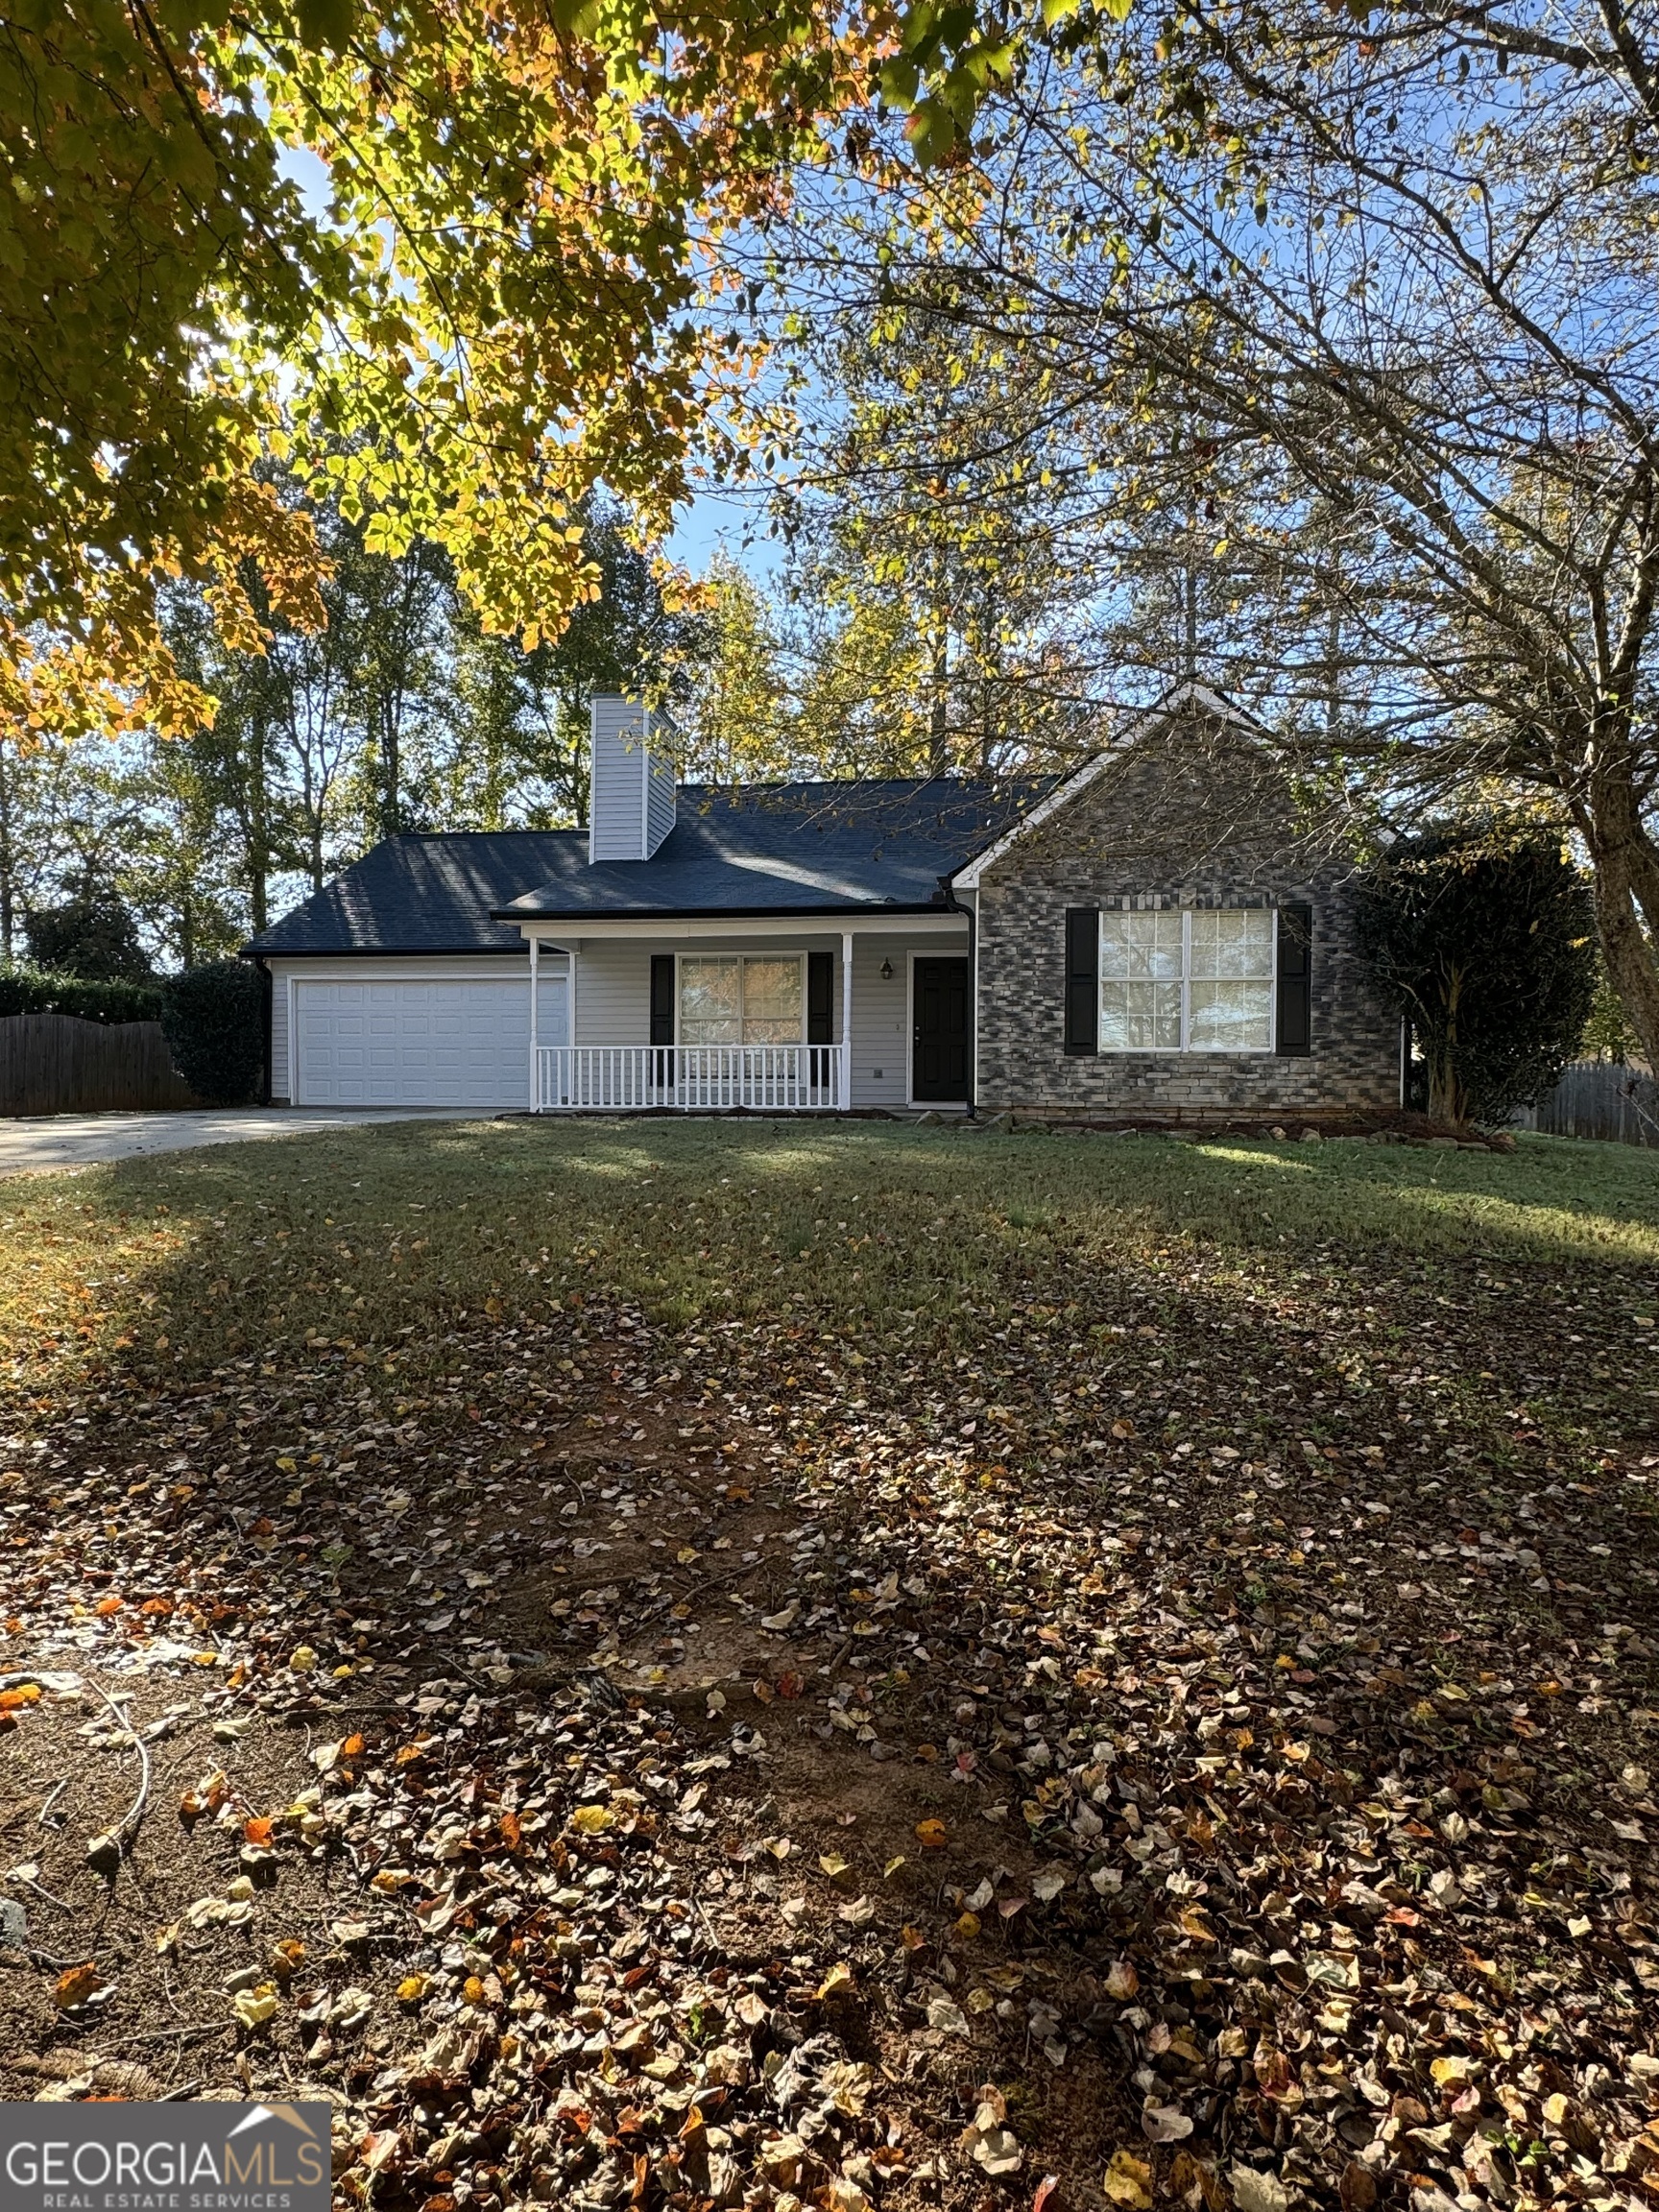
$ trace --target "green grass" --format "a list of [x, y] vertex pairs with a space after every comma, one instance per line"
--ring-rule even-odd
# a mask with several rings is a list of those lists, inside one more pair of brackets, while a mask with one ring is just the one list
[[441, 1360], [443, 1334], [458, 1325], [547, 1312], [550, 1304], [612, 1286], [669, 1328], [710, 1317], [796, 1315], [804, 1326], [858, 1334], [902, 1327], [949, 1338], [1013, 1302], [1047, 1294], [1085, 1310], [1092, 1283], [1142, 1266], [1157, 1274], [1199, 1261], [1210, 1273], [1260, 1282], [1328, 1264], [1350, 1273], [1485, 1260], [1549, 1271], [1659, 1268], [1659, 1161], [1636, 1149], [1528, 1137], [1513, 1156], [1372, 1146], [1024, 1135], [972, 1137], [882, 1124], [653, 1123], [393, 1125], [170, 1155], [11, 1185], [0, 1200], [0, 1342], [27, 1387], [77, 1370], [120, 1367], [181, 1377], [252, 1353], [271, 1363], [321, 1337], [354, 1358], [414, 1369]]

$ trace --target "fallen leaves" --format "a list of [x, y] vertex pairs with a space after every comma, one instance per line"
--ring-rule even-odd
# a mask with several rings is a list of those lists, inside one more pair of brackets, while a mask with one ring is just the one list
[[278, 1994], [272, 1984], [262, 1984], [253, 1988], [238, 1991], [232, 1996], [232, 2009], [240, 2026], [250, 2032], [262, 2027], [276, 2014], [279, 2004]]
[[[895, 1307], [854, 1365], [822, 1313], [710, 1311], [671, 1329], [599, 1298], [520, 1332], [433, 1334], [431, 1384], [361, 1374], [328, 1338], [268, 1388], [246, 1367], [162, 1393], [79, 1505], [30, 1508], [18, 1626], [188, 1684], [197, 1756], [225, 1759], [181, 1797], [192, 1886], [156, 1909], [170, 1984], [247, 2064], [328, 2085], [353, 2145], [348, 2198], [413, 2203], [727, 2201], [781, 2190], [830, 2212], [987, 2191], [1052, 2212], [1066, 2202], [1286, 2212], [1292, 2201], [1374, 2206], [1618, 2195], [1659, 2168], [1647, 2128], [1659, 1980], [1647, 1874], [1654, 1619], [1642, 1549], [1658, 1482], [1555, 1373], [1548, 1334], [1530, 1329], [1524, 1383], [1498, 1340], [1563, 1288], [1483, 1289], [1471, 1262], [1391, 1277], [1303, 1252], [1247, 1262], [1171, 1239], [1107, 1268], [1072, 1246], [957, 1305]], [[52, 1547], [68, 1538], [130, 1598], [105, 1616]], [[634, 1433], [686, 1392], [701, 1394], [661, 1455]], [[132, 1570], [98, 1530], [129, 1472], [141, 1490], [122, 1511]], [[737, 1441], [745, 1480], [714, 1490], [702, 1473]], [[310, 1766], [271, 1781], [271, 1745]], [[592, 1382], [557, 1381], [575, 1347]]]
[[1274, 2174], [1241, 2163], [1235, 2163], [1228, 2176], [1235, 2204], [1239, 2212], [1286, 2212], [1290, 2202], [1289, 2193], [1283, 2181]]
[[1140, 1986], [1139, 1972], [1131, 1961], [1119, 1959], [1113, 1961], [1104, 1978], [1103, 1984], [1106, 1995], [1118, 2003], [1125, 2003], [1134, 1998]]
[[1023, 2160], [1023, 2150], [1007, 2124], [1006, 2103], [1000, 2092], [991, 2084], [981, 2088], [974, 2119], [959, 2140], [959, 2146], [990, 2176], [1000, 2177], [1019, 2172]]
[[84, 1962], [66, 1969], [60, 1976], [52, 1990], [53, 2003], [61, 2010], [72, 2010], [84, 2005], [93, 1994], [104, 1986], [104, 1977], [92, 1962]]
[[1153, 2203], [1151, 2163], [1123, 2148], [1113, 2152], [1102, 2178], [1102, 2187], [1106, 2195], [1114, 2203], [1126, 2207], [1128, 2212], [1148, 2212]]

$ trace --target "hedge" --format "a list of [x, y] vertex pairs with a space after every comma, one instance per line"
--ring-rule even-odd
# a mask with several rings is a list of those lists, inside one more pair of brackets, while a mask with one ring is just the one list
[[89, 979], [22, 962], [0, 961], [0, 1017], [35, 1013], [56, 1013], [106, 1024], [159, 1020], [162, 999], [160, 986], [151, 983]]
[[247, 963], [232, 959], [207, 963], [168, 977], [163, 985], [161, 1022], [176, 1067], [196, 1095], [212, 1105], [230, 1106], [253, 1103], [259, 1098], [264, 1070], [263, 983], [259, 974]]

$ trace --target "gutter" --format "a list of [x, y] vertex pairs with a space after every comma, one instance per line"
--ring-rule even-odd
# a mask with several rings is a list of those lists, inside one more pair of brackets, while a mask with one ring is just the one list
[[701, 920], [785, 920], [818, 917], [831, 924], [851, 917], [937, 913], [952, 904], [950, 898], [936, 895], [927, 901], [904, 902], [891, 901], [852, 902], [832, 907], [824, 904], [669, 908], [654, 907], [589, 906], [577, 909], [532, 909], [517, 906], [492, 910], [490, 918], [500, 923], [555, 922], [572, 926], [618, 921], [640, 922]]
[[311, 959], [468, 957], [498, 955], [522, 956], [522, 940], [516, 944], [468, 945], [381, 946], [351, 945], [329, 947], [260, 947], [252, 943], [241, 948], [236, 957], [250, 958], [261, 964], [269, 959], [299, 960]]

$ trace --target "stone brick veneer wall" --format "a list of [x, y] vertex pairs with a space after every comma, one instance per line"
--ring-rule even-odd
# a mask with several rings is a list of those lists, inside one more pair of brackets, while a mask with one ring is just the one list
[[[984, 1109], [1015, 1108], [1083, 1115], [1175, 1117], [1396, 1107], [1399, 1101], [1399, 1021], [1382, 998], [1357, 949], [1349, 890], [1353, 870], [1339, 824], [1308, 821], [1279, 771], [1260, 750], [1213, 724], [1168, 725], [1112, 764], [1048, 822], [1019, 840], [980, 883], [977, 936], [977, 1104]], [[1311, 1050], [1307, 1056], [1150, 1052], [1069, 1055], [1065, 1048], [1066, 911], [1125, 903], [1174, 907], [1307, 904], [1312, 911]]]

